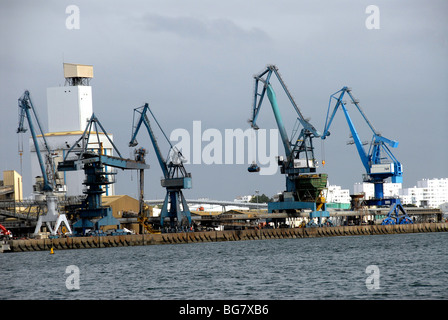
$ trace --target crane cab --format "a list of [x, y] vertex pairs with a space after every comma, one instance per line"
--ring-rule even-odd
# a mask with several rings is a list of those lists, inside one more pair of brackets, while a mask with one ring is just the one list
[[260, 167], [255, 163], [253, 163], [248, 167], [248, 171], [251, 173], [259, 172], [260, 171]]

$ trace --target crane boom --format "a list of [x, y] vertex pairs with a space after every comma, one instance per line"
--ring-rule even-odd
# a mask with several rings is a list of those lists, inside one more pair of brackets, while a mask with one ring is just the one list
[[[285, 161], [280, 160], [282, 173], [296, 174], [316, 171], [316, 164], [314, 156], [314, 150], [312, 142], [312, 138], [321, 136], [321, 134], [303, 115], [297, 104], [293, 98], [275, 65], [268, 65], [265, 70], [258, 75], [254, 76], [255, 82], [254, 99], [252, 111], [252, 117], [250, 121], [252, 129], [258, 130], [257, 120], [262, 104], [265, 95], [267, 95], [272, 108], [284, 147], [286, 159]], [[276, 76], [287, 96], [297, 114], [297, 119], [302, 126], [299, 136], [290, 140], [286, 131], [277, 101], [276, 95], [271, 84], [272, 73]], [[300, 160], [302, 155], [306, 156], [304, 160]], [[260, 81], [263, 85], [260, 92]]]
[[[138, 145], [136, 138], [142, 124], [144, 124], [147, 129], [157, 157], [158, 161], [163, 173], [164, 177], [167, 178], [168, 176], [168, 169], [164, 158], [161, 152], [156, 138], [152, 129], [148, 118], [146, 112], [149, 111], [155, 120], [154, 116], [149, 108], [149, 104], [148, 106], [147, 102], [144, 106], [134, 109], [134, 124], [135, 122], [135, 118], [136, 114], [139, 114], [137, 124], [135, 125], [129, 146], [132, 147]], [[166, 136], [162, 130], [163, 134]], [[157, 120], [156, 121], [158, 125]]]
[[[254, 76], [256, 89], [254, 93], [254, 104], [252, 120], [252, 127], [256, 127], [256, 121], [263, 101], [264, 95], [266, 91], [268, 86], [270, 86], [270, 79], [273, 72], [276, 76], [287, 96], [299, 117], [299, 119], [303, 126], [309, 130], [315, 132], [318, 137], [320, 134], [316, 128], [306, 120], [297, 104], [289, 91], [278, 70], [277, 66], [273, 65], [268, 65], [264, 71], [258, 75]], [[258, 93], [257, 88], [258, 90], [259, 80], [265, 84], [261, 93]], [[266, 75], [265, 79], [261, 78]], [[272, 88], [271, 86], [271, 91], [273, 91]], [[259, 100], [256, 98], [260, 97]]]
[[[53, 180], [55, 176], [54, 171], [54, 164], [51, 155], [51, 151], [49, 147], [44, 133], [35, 109], [31, 100], [30, 94], [27, 89], [23, 94], [18, 100], [18, 105], [20, 110], [19, 121], [19, 125], [16, 133], [23, 133], [27, 131], [24, 125], [24, 118], [26, 117], [36, 152], [38, 159], [44, 182], [43, 189], [44, 192], [53, 191], [55, 185]], [[44, 143], [45, 150], [47, 153], [47, 161], [49, 166], [49, 170], [46, 169], [46, 165], [43, 159], [40, 149], [37, 137], [32, 118], [31, 112], [33, 113], [36, 120], [36, 122]], [[51, 178], [48, 177], [51, 173]]]
[[[328, 122], [328, 114], [327, 119], [325, 127], [324, 134], [322, 135], [322, 139], [325, 139], [328, 134], [329, 136], [329, 129], [333, 121], [335, 115], [340, 106], [343, 111], [356, 147], [362, 163], [368, 173], [369, 169], [368, 156], [364, 149], [363, 144], [355, 127], [348, 112], [342, 99], [343, 96], [346, 91], [344, 90], [340, 90], [331, 96], [330, 101], [331, 105], [331, 99], [337, 99], [336, 105], [333, 110], [332, 114]], [[340, 92], [340, 96], [337, 98], [334, 97]], [[362, 113], [363, 117], [366, 119], [363, 112]], [[370, 128], [374, 128], [371, 125]]]

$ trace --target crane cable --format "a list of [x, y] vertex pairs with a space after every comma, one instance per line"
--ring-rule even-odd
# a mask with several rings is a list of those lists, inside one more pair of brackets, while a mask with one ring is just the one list
[[252, 144], [252, 164], [255, 165], [256, 163], [256, 139], [255, 130], [253, 127], [251, 131], [252, 138], [251, 136]]
[[20, 133], [18, 133], [18, 151], [20, 159], [20, 174], [23, 175], [23, 163], [22, 159], [23, 151], [23, 135]]
[[325, 140], [321, 139], [321, 151], [322, 165], [324, 168], [325, 164]]

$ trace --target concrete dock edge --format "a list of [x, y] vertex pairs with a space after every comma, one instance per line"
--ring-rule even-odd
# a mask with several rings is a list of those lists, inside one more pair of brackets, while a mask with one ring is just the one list
[[274, 239], [299, 238], [328, 237], [337, 236], [356, 236], [415, 233], [434, 232], [448, 232], [448, 223], [431, 223], [400, 225], [380, 225], [346, 226], [311, 228], [294, 228], [235, 230], [198, 232], [155, 234], [130, 235], [91, 237], [69, 237], [50, 239], [18, 239], [9, 241], [10, 248], [10, 252], [46, 251], [51, 249], [58, 250], [83, 249], [115, 247], [191, 243], [227, 241], [257, 240]]

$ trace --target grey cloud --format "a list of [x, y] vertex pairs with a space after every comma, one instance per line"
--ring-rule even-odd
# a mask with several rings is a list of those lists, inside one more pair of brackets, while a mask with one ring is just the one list
[[256, 27], [248, 29], [243, 28], [232, 21], [224, 18], [210, 19], [203, 19], [190, 16], [183, 16], [173, 17], [158, 15], [159, 14], [148, 13], [143, 16], [142, 19], [144, 26], [151, 31], [158, 32], [164, 32], [171, 33], [184, 38], [210, 39], [223, 40], [229, 39], [254, 40], [258, 41], [263, 40], [268, 40], [269, 38], [268, 34], [262, 30]]
[[[176, 128], [192, 129], [192, 121], [202, 120], [205, 128], [248, 128], [247, 119], [252, 108], [253, 75], [263, 70], [267, 63], [276, 64], [305, 116], [319, 129], [323, 129], [330, 94], [347, 85], [351, 86], [370, 120], [386, 137], [398, 140], [400, 144], [393, 154], [405, 165], [405, 186], [410, 187], [419, 179], [448, 176], [446, 139], [448, 112], [446, 105], [447, 71], [447, 0], [434, 0], [429, 3], [414, 0], [398, 1], [377, 0], [374, 4], [381, 9], [381, 30], [369, 30], [365, 27], [366, 7], [371, 2], [359, 1], [237, 1], [213, 2], [200, 0], [158, 1], [137, 0], [127, 1], [74, 1], [81, 11], [81, 29], [68, 31], [65, 24], [67, 2], [54, 0], [42, 2], [28, 1], [0, 1], [0, 97], [0, 171], [13, 169], [22, 172], [17, 151], [17, 98], [29, 88], [42, 121], [46, 121], [46, 88], [64, 84], [61, 67], [63, 62], [94, 64], [95, 77], [92, 83], [95, 111], [107, 129], [113, 133], [118, 149], [125, 155], [132, 122], [132, 108], [149, 101], [166, 133]], [[254, 188], [271, 195], [284, 189], [284, 178], [280, 173], [271, 177], [247, 174], [247, 167], [243, 165], [214, 166], [192, 165], [187, 168], [194, 176], [194, 187], [185, 195], [189, 198], [204, 197], [231, 200], [234, 196], [253, 193]], [[327, 165], [319, 171], [328, 173], [331, 183], [350, 188], [362, 178], [363, 167], [353, 146], [346, 146], [348, 127], [342, 115], [336, 117], [331, 138], [327, 139], [324, 147], [315, 144], [316, 157], [325, 152]], [[145, 197], [152, 200], [166, 194], [160, 184], [160, 168], [154, 156], [147, 156], [151, 168], [145, 176]], [[116, 193], [136, 196], [137, 188], [129, 173], [120, 173]], [[275, 82], [286, 128], [291, 130], [294, 123], [294, 112]], [[30, 153], [25, 152], [23, 157], [24, 194], [31, 194]], [[268, 102], [264, 102], [260, 124], [265, 129], [277, 127]], [[143, 132], [140, 143], [151, 150], [149, 138]], [[363, 140], [369, 139], [360, 129], [363, 122], [353, 119]], [[24, 135], [26, 150], [29, 136]]]

